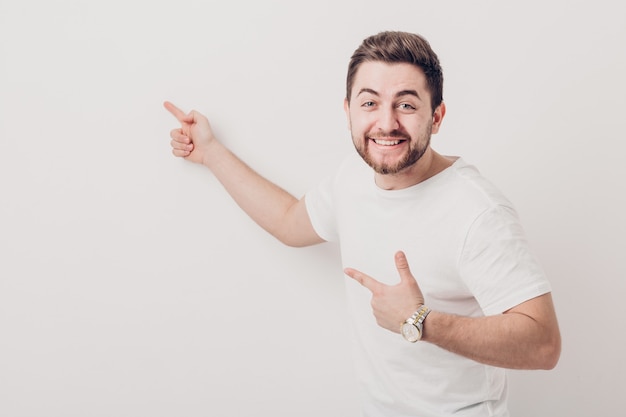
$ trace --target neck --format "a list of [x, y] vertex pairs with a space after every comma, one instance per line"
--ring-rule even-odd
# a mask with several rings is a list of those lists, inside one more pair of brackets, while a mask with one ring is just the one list
[[378, 187], [385, 190], [397, 190], [410, 187], [426, 180], [430, 178], [451, 166], [454, 161], [451, 159], [437, 153], [429, 147], [422, 157], [413, 165], [398, 173], [385, 175], [381, 174], [375, 174], [375, 181]]

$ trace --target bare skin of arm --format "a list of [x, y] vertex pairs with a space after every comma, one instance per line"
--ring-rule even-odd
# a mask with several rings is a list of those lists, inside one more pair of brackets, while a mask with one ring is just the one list
[[[424, 323], [422, 340], [481, 363], [510, 369], [551, 369], [555, 367], [560, 356], [561, 344], [560, 334], [551, 294], [548, 293], [527, 301], [499, 315], [476, 318], [465, 317], [433, 311], [429, 314]], [[391, 286], [383, 284], [362, 272], [349, 268], [344, 271], [349, 276], [371, 291], [373, 313], [379, 325], [393, 332], [399, 333], [401, 324], [417, 310], [420, 305], [424, 304], [424, 298], [418, 285], [409, 268], [408, 262], [403, 252], [398, 252], [395, 256], [396, 267], [400, 276], [400, 283]]]
[[164, 106], [179, 122], [181, 127], [170, 131], [172, 152], [176, 156], [208, 167], [239, 206], [260, 226], [286, 245], [298, 247], [307, 246], [323, 242], [313, 229], [306, 210], [304, 198], [299, 200], [278, 186], [259, 175], [216, 139], [207, 118], [196, 111], [185, 113], [170, 102], [165, 102]]

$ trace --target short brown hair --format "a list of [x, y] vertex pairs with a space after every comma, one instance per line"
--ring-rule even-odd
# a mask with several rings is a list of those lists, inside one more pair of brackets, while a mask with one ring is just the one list
[[389, 63], [407, 63], [417, 66], [424, 72], [427, 82], [427, 87], [431, 96], [431, 104], [433, 112], [443, 101], [443, 72], [438, 58], [427, 40], [419, 35], [411, 33], [394, 31], [386, 31], [366, 38], [356, 50], [351, 57], [348, 69], [346, 87], [346, 97], [349, 103], [355, 75], [360, 65], [365, 62], [378, 61]]

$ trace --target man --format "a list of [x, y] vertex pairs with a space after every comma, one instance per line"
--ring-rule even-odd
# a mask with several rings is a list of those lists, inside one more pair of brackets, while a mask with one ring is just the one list
[[337, 174], [299, 200], [258, 175], [217, 141], [206, 118], [195, 111], [186, 114], [167, 101], [164, 106], [181, 122], [181, 128], [171, 131], [173, 154], [208, 167], [242, 208], [263, 228], [289, 246], [305, 246], [333, 240], [339, 241], [347, 280], [347, 299], [351, 313], [356, 365], [365, 416], [507, 416], [505, 368], [526, 369], [552, 369], [560, 356], [560, 336], [548, 281], [528, 247], [513, 206], [478, 171], [460, 158], [440, 155], [430, 146], [430, 135], [438, 132], [446, 112], [442, 97], [443, 77], [439, 61], [427, 41], [418, 35], [400, 32], [383, 32], [365, 39], [353, 55], [348, 68], [347, 93], [344, 106], [357, 154], [343, 163]]

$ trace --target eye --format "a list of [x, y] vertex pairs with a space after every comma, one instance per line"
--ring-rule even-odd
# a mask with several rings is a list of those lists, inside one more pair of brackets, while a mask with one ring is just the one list
[[398, 107], [403, 110], [416, 110], [416, 108], [412, 105], [408, 103], [400, 103]]
[[366, 107], [367, 108], [372, 107], [376, 104], [372, 101], [367, 101], [363, 103], [362, 102], [362, 107]]

